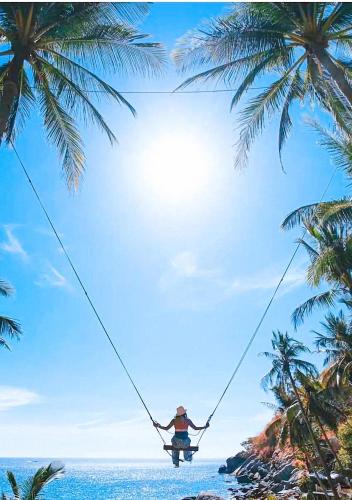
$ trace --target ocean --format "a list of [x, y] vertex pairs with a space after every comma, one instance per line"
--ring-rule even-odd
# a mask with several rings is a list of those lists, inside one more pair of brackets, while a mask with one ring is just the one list
[[[179, 500], [186, 496], [196, 495], [201, 491], [210, 491], [229, 499], [228, 487], [235, 487], [235, 480], [225, 475], [219, 475], [217, 471], [221, 461], [195, 461], [191, 464], [181, 465], [179, 469], [173, 468], [171, 462], [161, 461], [141, 461], [102, 459], [69, 459], [60, 461], [65, 464], [65, 474], [62, 479], [57, 480], [47, 486], [44, 490], [44, 500], [130, 500], [134, 499], [143, 500]], [[51, 459], [14, 459], [0, 458], [0, 492], [10, 493], [6, 477], [6, 471], [11, 469], [20, 484], [29, 476], [39, 467], [50, 463]]]

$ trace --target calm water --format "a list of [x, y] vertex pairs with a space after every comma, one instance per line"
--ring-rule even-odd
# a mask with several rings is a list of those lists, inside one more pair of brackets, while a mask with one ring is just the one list
[[[144, 500], [179, 500], [186, 495], [195, 495], [202, 491], [211, 491], [220, 495], [227, 499], [229, 495], [228, 488], [236, 486], [234, 481], [217, 473], [220, 462], [204, 461], [196, 461], [191, 464], [184, 465], [175, 470], [168, 462], [143, 461], [64, 459], [66, 473], [63, 478], [50, 484], [45, 491], [45, 500], [129, 500], [133, 499]], [[19, 482], [23, 481], [39, 467], [48, 464], [51, 460], [15, 459], [0, 458], [0, 491], [9, 492], [5, 476], [8, 469], [14, 472]]]

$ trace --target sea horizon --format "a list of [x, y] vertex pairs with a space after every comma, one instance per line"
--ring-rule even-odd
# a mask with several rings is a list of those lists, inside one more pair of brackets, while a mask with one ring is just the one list
[[44, 466], [51, 462], [62, 462], [65, 466], [65, 474], [47, 486], [45, 500], [132, 500], [136, 498], [140, 500], [180, 500], [184, 497], [196, 495], [201, 491], [207, 491], [220, 495], [224, 498], [230, 498], [229, 487], [236, 487], [236, 479], [218, 473], [218, 469], [221, 464], [216, 460], [207, 459], [195, 460], [190, 464], [181, 464], [180, 469], [175, 469], [170, 461], [163, 459], [80, 458], [0, 457], [0, 491], [10, 493], [6, 475], [7, 470], [11, 470], [15, 475], [19, 483], [23, 484], [39, 467]]

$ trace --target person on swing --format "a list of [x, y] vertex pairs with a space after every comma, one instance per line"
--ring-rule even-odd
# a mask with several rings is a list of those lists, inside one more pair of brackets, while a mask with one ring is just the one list
[[[176, 415], [170, 422], [167, 426], [163, 426], [156, 422], [153, 422], [153, 425], [158, 428], [165, 430], [169, 430], [173, 425], [175, 429], [175, 433], [171, 441], [174, 448], [177, 448], [172, 451], [172, 461], [175, 467], [179, 467], [179, 455], [181, 450], [190, 446], [191, 442], [188, 433], [188, 427], [191, 427], [192, 429], [200, 431], [209, 427], [209, 422], [207, 422], [205, 426], [195, 426], [191, 420], [187, 416], [187, 410], [183, 406], [179, 406], [176, 410]], [[185, 450], [183, 452], [184, 456], [184, 460], [190, 462], [192, 461], [192, 452]]]

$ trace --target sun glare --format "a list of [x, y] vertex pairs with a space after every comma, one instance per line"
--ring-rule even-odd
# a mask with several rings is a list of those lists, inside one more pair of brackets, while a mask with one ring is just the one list
[[164, 202], [172, 204], [189, 203], [195, 201], [205, 190], [210, 180], [210, 170], [211, 162], [209, 148], [195, 137], [184, 133], [174, 133], [172, 134], [162, 134], [151, 144], [147, 146], [142, 156], [143, 179], [144, 187], [152, 197]]

